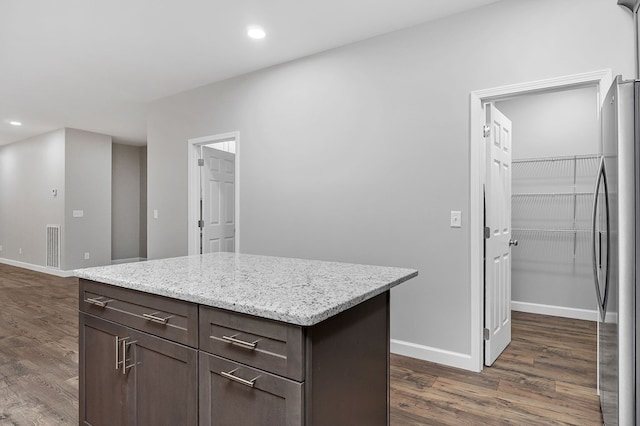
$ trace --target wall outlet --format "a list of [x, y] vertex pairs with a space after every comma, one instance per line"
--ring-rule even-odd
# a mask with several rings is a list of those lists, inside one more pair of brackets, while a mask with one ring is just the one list
[[90, 254], [89, 252], [85, 252], [84, 255], [84, 260], [89, 260], [90, 258]]
[[82, 210], [73, 210], [72, 212], [72, 216], [75, 218], [79, 218], [84, 216], [84, 211]]
[[461, 212], [459, 211], [451, 211], [450, 221], [450, 225], [451, 227], [460, 228], [461, 226]]

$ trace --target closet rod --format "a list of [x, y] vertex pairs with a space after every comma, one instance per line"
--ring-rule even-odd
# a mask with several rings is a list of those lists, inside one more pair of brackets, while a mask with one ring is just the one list
[[588, 229], [559, 229], [537, 228], [512, 228], [512, 231], [519, 232], [541, 232], [564, 233], [589, 233], [592, 231]]
[[536, 193], [513, 193], [511, 197], [515, 197], [538, 196], [572, 196], [576, 195], [585, 196], [589, 195], [591, 196], [594, 194], [591, 192], [560, 192], [556, 193], [542, 192]]
[[566, 161], [583, 160], [600, 158], [600, 155], [592, 154], [588, 155], [564, 156], [533, 158], [513, 160], [512, 161], [513, 164], [525, 163], [534, 162], [543, 162]]

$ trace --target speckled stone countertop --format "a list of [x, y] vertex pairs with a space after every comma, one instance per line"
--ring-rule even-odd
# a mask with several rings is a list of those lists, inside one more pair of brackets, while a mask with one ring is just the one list
[[76, 270], [75, 275], [81, 278], [200, 304], [304, 326], [310, 326], [329, 318], [418, 275], [418, 270], [331, 262], [230, 253], [208, 254], [164, 259]]

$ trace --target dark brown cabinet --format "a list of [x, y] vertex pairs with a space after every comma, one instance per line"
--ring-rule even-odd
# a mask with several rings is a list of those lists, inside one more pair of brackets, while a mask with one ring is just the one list
[[298, 426], [302, 424], [303, 404], [303, 384], [200, 351], [200, 425], [234, 426], [240, 425], [267, 426], [278, 425], [287, 426]]
[[389, 425], [389, 293], [385, 292], [312, 326], [300, 326], [139, 292], [80, 279], [80, 423], [88, 425], [284, 425]]
[[197, 305], [82, 280], [80, 284], [79, 316], [80, 332], [80, 423], [90, 425], [197, 425], [198, 362], [197, 349], [186, 345], [197, 346]]
[[135, 383], [134, 402], [134, 420], [129, 424], [146, 425], [196, 425], [198, 421], [197, 414], [197, 350], [140, 332], [132, 332], [131, 337], [131, 362]]
[[80, 418], [81, 424], [100, 426], [127, 424], [128, 418], [127, 408], [129, 404], [127, 400], [130, 375], [121, 373], [118, 363], [121, 356], [119, 339], [128, 333], [125, 327], [80, 313], [79, 324], [80, 357], [79, 361], [81, 389], [80, 394]]
[[173, 425], [178, 424], [197, 425], [197, 350], [82, 313], [80, 313], [80, 343], [81, 347], [80, 372], [80, 417], [83, 424], [98, 425]]

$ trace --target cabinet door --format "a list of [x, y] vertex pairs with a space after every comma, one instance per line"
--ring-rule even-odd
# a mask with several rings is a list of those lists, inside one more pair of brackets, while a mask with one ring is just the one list
[[127, 388], [129, 380], [129, 374], [123, 373], [118, 362], [122, 356], [121, 338], [128, 337], [128, 328], [81, 313], [79, 317], [80, 327], [79, 341], [80, 345], [79, 373], [80, 415], [81, 424], [96, 426], [104, 425], [115, 426], [127, 424]]
[[302, 383], [297, 382], [215, 356], [200, 351], [200, 425], [231, 426], [251, 425], [255, 426], [262, 425], [266, 426], [279, 425], [288, 426], [301, 425], [303, 417], [302, 412], [303, 390]]
[[135, 381], [134, 413], [136, 425], [197, 425], [197, 350], [140, 332], [132, 332], [132, 360], [135, 366], [133, 370]]

